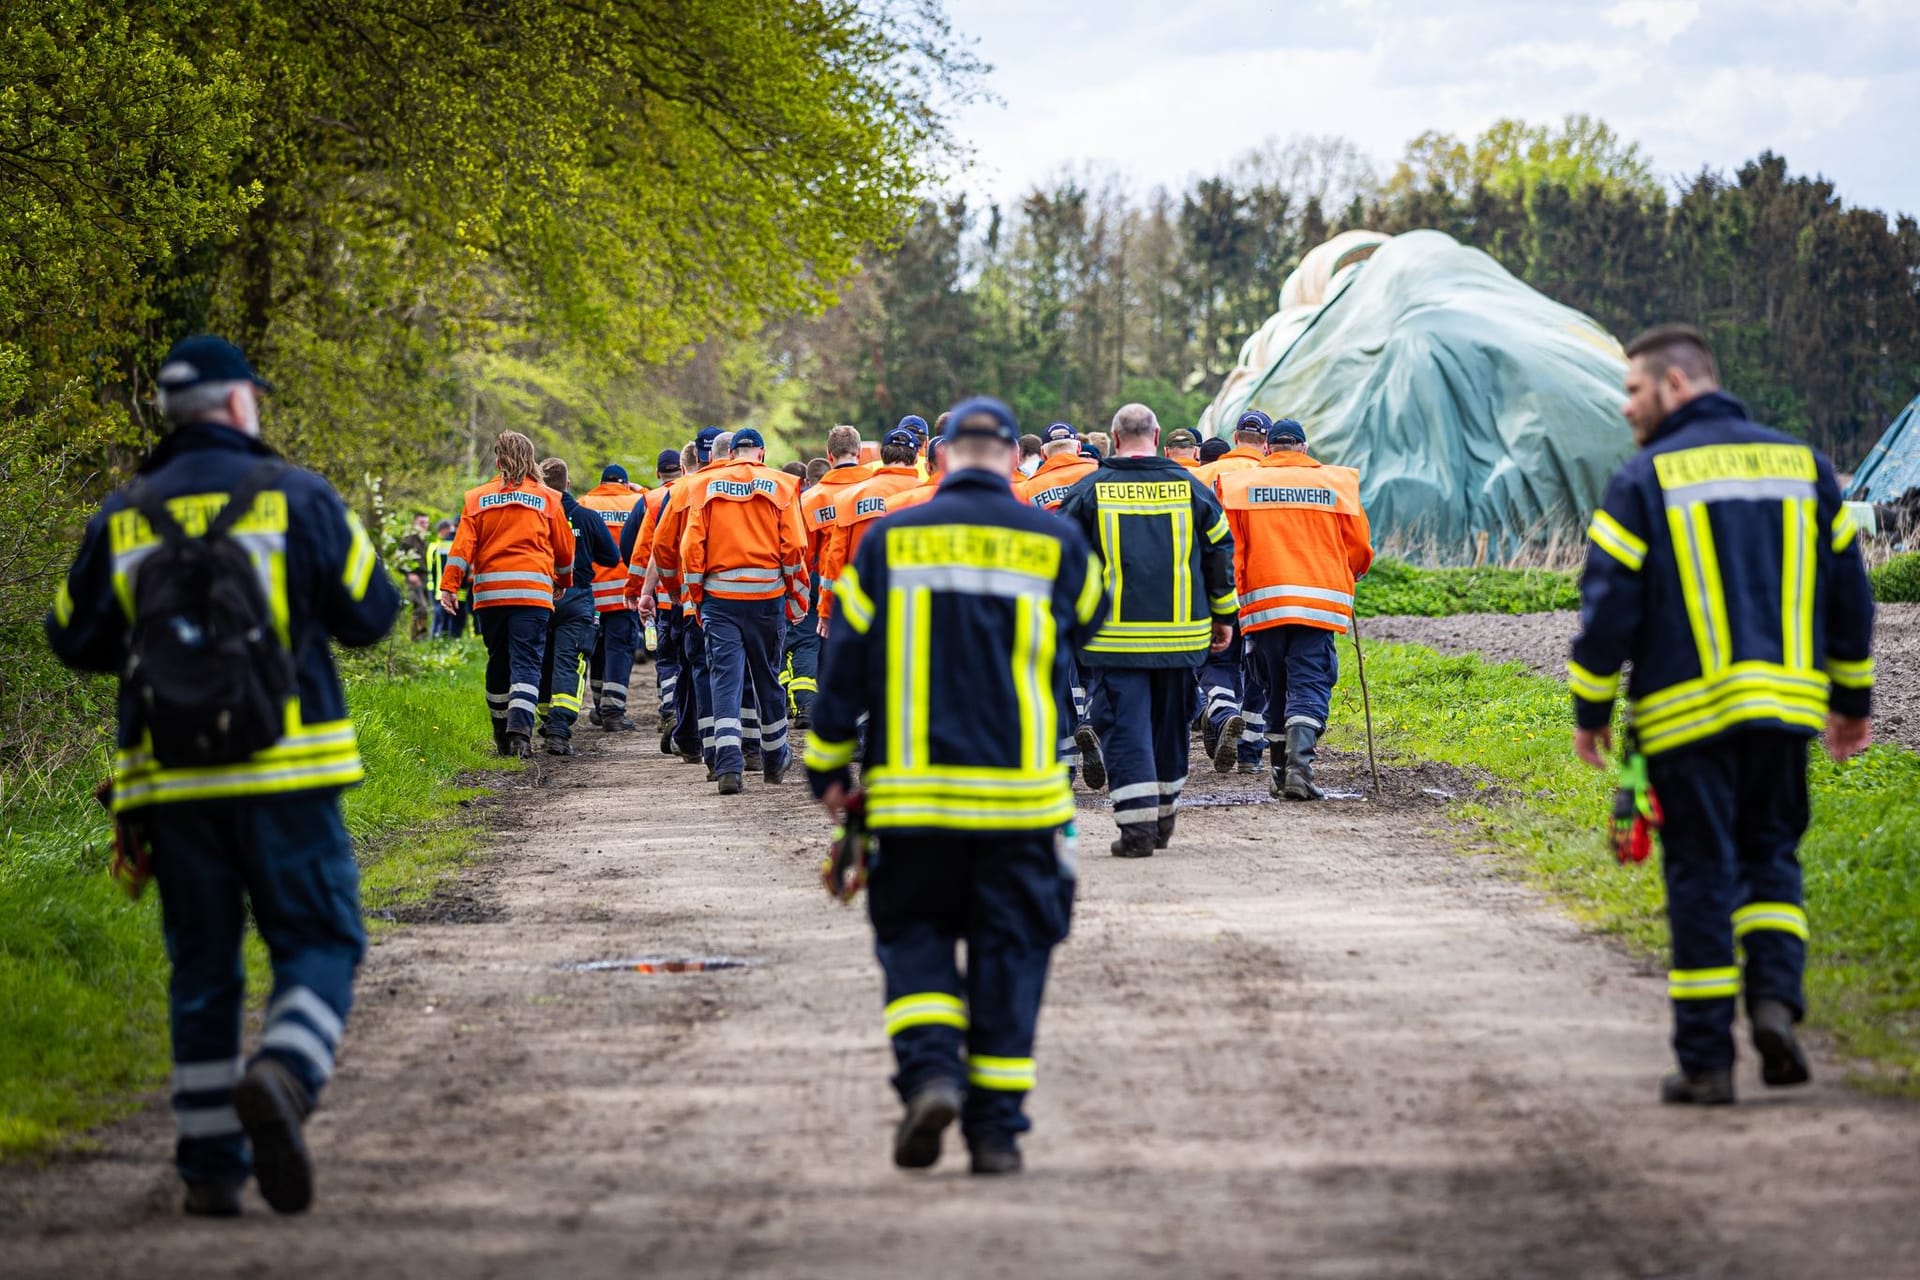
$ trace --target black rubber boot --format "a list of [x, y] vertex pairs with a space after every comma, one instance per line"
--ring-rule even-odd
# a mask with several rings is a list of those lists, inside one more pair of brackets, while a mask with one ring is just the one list
[[603, 725], [603, 715], [597, 707], [589, 710], [588, 715], [589, 724], [598, 727]]
[[1083, 778], [1088, 788], [1096, 792], [1104, 789], [1107, 784], [1107, 772], [1098, 736], [1090, 725], [1082, 725], [1074, 732], [1074, 739], [1081, 755], [1081, 769]]
[[638, 730], [638, 725], [623, 712], [611, 715], [603, 714], [600, 721], [600, 727], [609, 732], [632, 732]]
[[531, 754], [530, 740], [527, 734], [521, 733], [508, 733], [506, 737], [506, 755], [513, 757], [524, 759], [530, 758]]
[[571, 756], [575, 754], [570, 738], [553, 736], [548, 736], [545, 753], [555, 756]]
[[718, 775], [718, 795], [736, 795], [741, 793], [743, 788], [742, 774], [732, 772]]
[[1702, 1105], [1707, 1106], [1730, 1105], [1736, 1102], [1732, 1071], [1711, 1071], [1690, 1075], [1676, 1069], [1663, 1078], [1661, 1086], [1661, 1102], [1668, 1105]]
[[1285, 734], [1286, 757], [1281, 793], [1287, 800], [1308, 801], [1324, 799], [1323, 794], [1314, 784], [1313, 765], [1317, 748], [1318, 731], [1309, 725], [1295, 725], [1287, 728]]
[[239, 1217], [242, 1212], [241, 1192], [244, 1184], [224, 1182], [187, 1183], [182, 1210], [188, 1215], [221, 1218]]
[[793, 758], [791, 749], [783, 753], [782, 761], [776, 768], [763, 770], [763, 780], [770, 785], [780, 785], [784, 783], [787, 774], [791, 766]]
[[975, 1176], [1000, 1176], [1018, 1174], [1023, 1170], [1023, 1157], [1018, 1147], [1009, 1140], [1005, 1143], [981, 1143], [970, 1146], [971, 1162], [970, 1173]]
[[942, 1080], [924, 1085], [907, 1101], [905, 1113], [896, 1132], [893, 1154], [895, 1166], [907, 1169], [926, 1169], [937, 1163], [941, 1153], [943, 1133], [958, 1116], [962, 1097], [960, 1087], [952, 1081]]
[[1154, 843], [1155, 850], [1163, 850], [1167, 848], [1175, 831], [1177, 815], [1157, 818], [1157, 828]]
[[756, 747], [743, 750], [743, 764], [746, 770], [759, 771], [763, 769], [763, 755], [760, 749]]
[[1211, 752], [1213, 766], [1216, 773], [1225, 774], [1233, 772], [1237, 761], [1239, 744], [1244, 736], [1246, 727], [1244, 718], [1237, 713], [1229, 717], [1223, 725]]
[[674, 712], [670, 709], [663, 712], [660, 717], [660, 734], [659, 745], [661, 753], [665, 755], [675, 755], [679, 753], [673, 741], [677, 722]]
[[504, 728], [496, 728], [493, 733], [493, 742], [497, 754], [504, 756], [509, 754], [508, 736]]
[[1808, 1061], [1797, 1040], [1792, 1009], [1779, 1001], [1756, 1001], [1749, 1013], [1754, 1047], [1761, 1057], [1763, 1083], [1771, 1087], [1788, 1087], [1806, 1084], [1812, 1078]]
[[310, 1206], [313, 1195], [313, 1168], [301, 1129], [311, 1105], [304, 1088], [287, 1068], [271, 1058], [257, 1058], [234, 1089], [233, 1102], [252, 1149], [256, 1180], [263, 1196], [276, 1212], [287, 1214], [303, 1212]]
[[1157, 831], [1155, 826], [1144, 823], [1129, 823], [1119, 828], [1119, 835], [1111, 844], [1110, 851], [1114, 856], [1124, 858], [1146, 858], [1152, 856], [1156, 846]]

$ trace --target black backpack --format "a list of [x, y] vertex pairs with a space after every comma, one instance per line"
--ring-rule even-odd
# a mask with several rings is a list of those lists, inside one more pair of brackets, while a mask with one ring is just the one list
[[133, 593], [134, 617], [124, 683], [152, 740], [154, 757], [163, 768], [235, 764], [278, 741], [285, 733], [285, 702], [295, 686], [292, 661], [276, 636], [268, 603], [250, 555], [227, 534], [263, 490], [269, 489], [287, 468], [276, 460], [264, 460], [249, 470], [200, 538], [188, 536], [151, 488], [138, 479], [128, 492], [129, 501], [144, 516], [161, 543], [137, 567]]

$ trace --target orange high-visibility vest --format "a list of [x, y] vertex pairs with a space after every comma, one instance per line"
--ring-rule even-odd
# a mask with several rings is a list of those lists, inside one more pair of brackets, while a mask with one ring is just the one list
[[[852, 563], [867, 526], [887, 513], [889, 497], [921, 484], [917, 466], [909, 465], [882, 466], [865, 482], [850, 489], [847, 498], [837, 503], [835, 522], [822, 547], [820, 570], [822, 578], [837, 581], [846, 567]], [[823, 620], [833, 616], [833, 595], [823, 593], [818, 614]]]
[[[859, 464], [837, 466], [824, 474], [816, 484], [801, 496], [802, 521], [808, 535], [808, 564], [813, 573], [821, 573], [820, 564], [825, 542], [834, 524], [841, 501], [846, 498], [849, 488], [863, 483], [872, 477], [872, 469]], [[833, 582], [822, 574], [820, 588], [823, 594], [831, 590]]]
[[1261, 465], [1267, 454], [1258, 446], [1241, 445], [1234, 448], [1211, 463], [1201, 465], [1195, 471], [1196, 477], [1211, 487], [1217, 487], [1216, 482], [1223, 475]]
[[1023, 502], [1048, 510], [1058, 509], [1068, 490], [1098, 468], [1099, 464], [1076, 453], [1062, 453], [1045, 459], [1033, 476], [1015, 485], [1015, 492]]
[[1369, 523], [1359, 498], [1358, 474], [1352, 469], [1321, 464], [1303, 452], [1287, 451], [1268, 455], [1259, 466], [1236, 469], [1219, 477], [1216, 485], [1234, 540], [1236, 587], [1242, 632], [1251, 633], [1281, 625], [1298, 625], [1346, 633], [1352, 622], [1356, 578], [1368, 571], [1372, 558]]
[[680, 569], [687, 596], [696, 607], [708, 597], [736, 600], [786, 599], [788, 621], [798, 621], [807, 611], [811, 583], [805, 561], [806, 537], [799, 510], [799, 478], [754, 462], [737, 462], [701, 474], [682, 544]]
[[460, 522], [438, 589], [457, 593], [470, 582], [474, 609], [516, 605], [552, 609], [554, 591], [571, 585], [576, 543], [558, 493], [532, 478], [509, 486], [498, 478], [466, 492]]
[[[616, 482], [604, 482], [579, 498], [580, 504], [598, 513], [618, 546], [625, 525], [646, 496]], [[627, 607], [623, 598], [628, 576], [627, 566], [617, 564], [612, 566], [595, 566], [592, 588], [595, 608], [600, 612], [623, 611]]]

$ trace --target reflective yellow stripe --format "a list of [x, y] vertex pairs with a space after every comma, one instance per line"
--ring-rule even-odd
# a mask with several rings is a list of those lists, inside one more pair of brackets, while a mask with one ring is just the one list
[[1567, 668], [1570, 690], [1578, 697], [1589, 702], [1611, 703], [1617, 695], [1620, 679], [1619, 671], [1603, 677], [1574, 662], [1569, 661]]
[[866, 634], [874, 618], [875, 604], [865, 592], [853, 567], [847, 566], [834, 583], [834, 594], [839, 603], [842, 616], [857, 634]]
[[1224, 515], [1205, 534], [1210, 543], [1218, 544], [1229, 535], [1229, 527]]
[[965, 1030], [968, 1024], [964, 1002], [958, 997], [945, 992], [924, 992], [904, 996], [889, 1003], [885, 1011], [885, 1032], [891, 1038], [910, 1028], [921, 1026], [944, 1026]]
[[1174, 573], [1172, 607], [1177, 615], [1188, 610], [1193, 596], [1192, 571], [1192, 557], [1194, 533], [1192, 507], [1186, 504], [1173, 513], [1170, 520], [1172, 541]]
[[975, 1055], [969, 1057], [968, 1081], [971, 1086], [994, 1091], [1027, 1092], [1035, 1087], [1037, 1074], [1035, 1061], [1031, 1058], [1006, 1058]]
[[1734, 965], [1728, 967], [1694, 970], [1672, 970], [1669, 975], [1669, 995], [1672, 1000], [1681, 1000], [1731, 998], [1739, 996], [1741, 982], [1740, 969]]
[[347, 521], [351, 534], [350, 546], [342, 576], [343, 585], [347, 588], [350, 598], [357, 602], [363, 600], [368, 589], [377, 558], [374, 548], [357, 515], [348, 511]]
[[1847, 508], [1842, 506], [1835, 516], [1831, 526], [1831, 549], [1836, 554], [1842, 552], [1853, 543], [1858, 531], [1856, 524]]
[[67, 583], [64, 579], [57, 588], [52, 607], [56, 625], [64, 628], [69, 624], [75, 606]]
[[930, 761], [930, 698], [932, 667], [933, 631], [931, 612], [932, 590], [925, 587], [917, 587], [906, 593], [908, 606], [912, 616], [911, 632], [913, 640], [910, 652], [890, 659], [906, 658], [909, 666], [908, 685], [911, 699], [908, 719], [910, 755], [892, 757], [898, 763], [918, 763]]
[[1036, 650], [1039, 644], [1037, 611], [1031, 607], [1037, 601], [1025, 597], [1014, 600], [1014, 637], [1010, 660], [1010, 675], [1016, 702], [1018, 734], [1022, 769], [1036, 772], [1055, 748], [1051, 730], [1036, 744], [1035, 732], [1040, 716], [1040, 702], [1053, 705], [1051, 691], [1041, 689], [1037, 671]]
[[1788, 499], [1783, 501], [1783, 546], [1781, 592], [1781, 619], [1784, 662], [1788, 667], [1803, 668], [1811, 665], [1813, 625], [1814, 576], [1817, 559], [1817, 506], [1813, 499]]
[[1238, 602], [1236, 592], [1230, 588], [1227, 592], [1220, 596], [1213, 598], [1209, 603], [1215, 614], [1233, 612], [1237, 607]]
[[1826, 671], [1834, 684], [1851, 689], [1867, 689], [1872, 687], [1874, 682], [1874, 661], [1871, 657], [1855, 661], [1829, 657], [1826, 664]]
[[1804, 941], [1810, 940], [1810, 930], [1805, 910], [1794, 903], [1757, 902], [1735, 910], [1732, 918], [1735, 938], [1742, 938], [1751, 933], [1765, 931], [1786, 932]]
[[1597, 510], [1588, 529], [1589, 539], [1631, 571], [1637, 572], [1642, 566], [1648, 549], [1646, 543], [1628, 530], [1616, 519], [1604, 510]]
[[809, 734], [803, 763], [807, 769], [819, 772], [829, 772], [846, 767], [852, 760], [857, 748], [857, 741], [851, 739], [844, 742], [827, 742]]
[[1098, 609], [1104, 587], [1104, 566], [1100, 560], [1090, 554], [1085, 577], [1076, 605], [1076, 618], [1083, 626], [1090, 622]]
[[1713, 546], [1707, 504], [1696, 503], [1668, 508], [1667, 513], [1684, 602], [1701, 669], [1709, 675], [1727, 665], [1728, 638], [1716, 555]]

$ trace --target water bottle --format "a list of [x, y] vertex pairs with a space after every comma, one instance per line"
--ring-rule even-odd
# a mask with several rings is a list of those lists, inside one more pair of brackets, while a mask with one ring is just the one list
[[658, 635], [655, 621], [650, 620], [645, 623], [644, 637], [645, 647], [649, 653], [657, 652], [658, 646]]

